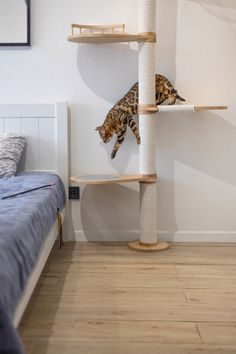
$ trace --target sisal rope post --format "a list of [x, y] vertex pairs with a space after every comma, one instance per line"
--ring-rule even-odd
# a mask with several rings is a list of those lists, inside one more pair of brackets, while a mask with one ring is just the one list
[[[157, 229], [156, 225], [157, 217], [156, 192], [156, 182], [152, 183], [140, 183], [140, 240], [136, 242], [129, 242], [129, 248], [138, 251], [155, 251], [167, 249], [170, 246], [166, 243], [157, 243]], [[155, 42], [144, 41], [139, 43], [139, 105], [155, 105]], [[139, 158], [140, 174], [145, 175], [156, 175], [156, 114], [144, 113], [139, 115], [139, 128], [141, 139]], [[156, 0], [139, 0], [139, 33], [156, 33]]]
[[[151, 42], [140, 42], [139, 45], [139, 105], [155, 105], [155, 43]], [[156, 117], [152, 114], [139, 114], [139, 126], [141, 139], [141, 143], [139, 153], [139, 158], [140, 174], [147, 175], [156, 173], [155, 160], [156, 144], [155, 146], [156, 136]], [[140, 0], [139, 7], [139, 33], [151, 32], [155, 33], [156, 29], [156, 0]]]
[[[155, 43], [147, 42], [139, 42], [139, 104], [155, 104]], [[157, 242], [156, 225], [156, 184], [144, 184], [140, 183], [140, 243], [147, 244], [153, 245]], [[141, 143], [139, 153], [139, 158], [140, 174], [146, 175], [155, 174], [156, 172], [155, 160], [156, 144], [156, 117], [152, 114], [139, 114], [139, 126], [141, 139]], [[140, 0], [140, 17], [139, 32], [156, 32], [156, 0]]]
[[140, 243], [147, 245], [153, 245], [157, 243], [156, 234], [156, 183], [140, 183]]

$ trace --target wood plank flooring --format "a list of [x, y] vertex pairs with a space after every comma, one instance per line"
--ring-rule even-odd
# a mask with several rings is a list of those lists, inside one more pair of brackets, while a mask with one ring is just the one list
[[61, 251], [56, 246], [52, 252], [19, 328], [20, 334], [29, 354], [200, 354], [236, 353], [236, 244], [173, 244], [170, 249], [162, 253], [136, 253], [128, 249], [125, 243], [70, 243], [65, 244]]

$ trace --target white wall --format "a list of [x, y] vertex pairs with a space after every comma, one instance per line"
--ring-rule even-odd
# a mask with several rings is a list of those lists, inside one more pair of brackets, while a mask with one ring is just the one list
[[[236, 5], [233, 0], [158, 0], [158, 28], [157, 71], [166, 75], [175, 83], [181, 95], [193, 104], [228, 104], [230, 108], [227, 112], [207, 112], [174, 116], [165, 115], [157, 117], [157, 163], [159, 176], [158, 191], [158, 228], [161, 238], [180, 240], [200, 240], [225, 241], [236, 240], [236, 111], [236, 68]], [[137, 44], [125, 44], [98, 46], [72, 44], [66, 41], [71, 22], [84, 23], [126, 23], [130, 33], [138, 30], [138, 0], [32, 0], [32, 49], [5, 49], [0, 51], [0, 103], [50, 102], [68, 100], [71, 111], [71, 174], [112, 173], [138, 173], [138, 148], [133, 137], [129, 134], [116, 159], [111, 161], [109, 156], [113, 144], [103, 145], [94, 127], [102, 123], [108, 110], [129, 88], [137, 79]], [[126, 240], [138, 237], [138, 211], [139, 197], [137, 184], [127, 185], [84, 187], [81, 202], [72, 202], [72, 222], [77, 238], [108, 240]]]

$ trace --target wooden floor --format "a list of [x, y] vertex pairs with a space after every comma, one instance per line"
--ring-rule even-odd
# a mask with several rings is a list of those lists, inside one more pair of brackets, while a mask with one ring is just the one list
[[20, 326], [20, 333], [29, 354], [187, 354], [236, 353], [236, 244], [174, 244], [167, 252], [150, 254], [130, 252], [125, 244], [103, 243], [67, 243], [62, 250], [55, 248], [52, 253]]

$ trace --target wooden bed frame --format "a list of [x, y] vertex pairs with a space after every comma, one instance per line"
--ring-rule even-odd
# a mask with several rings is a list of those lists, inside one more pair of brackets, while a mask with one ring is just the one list
[[[23, 159], [24, 171], [42, 171], [55, 173], [61, 177], [65, 187], [66, 193], [68, 193], [68, 110], [67, 103], [63, 102], [59, 102], [54, 104], [0, 104], [0, 135], [4, 133], [17, 133], [26, 137], [27, 143], [26, 153]], [[13, 319], [14, 324], [17, 328], [46, 262], [56, 239], [58, 235], [58, 223], [56, 219], [55, 222], [47, 236], [43, 245], [37, 262], [29, 278], [24, 292], [17, 306]], [[67, 205], [62, 211], [63, 233], [63, 240], [68, 240], [68, 210]]]

